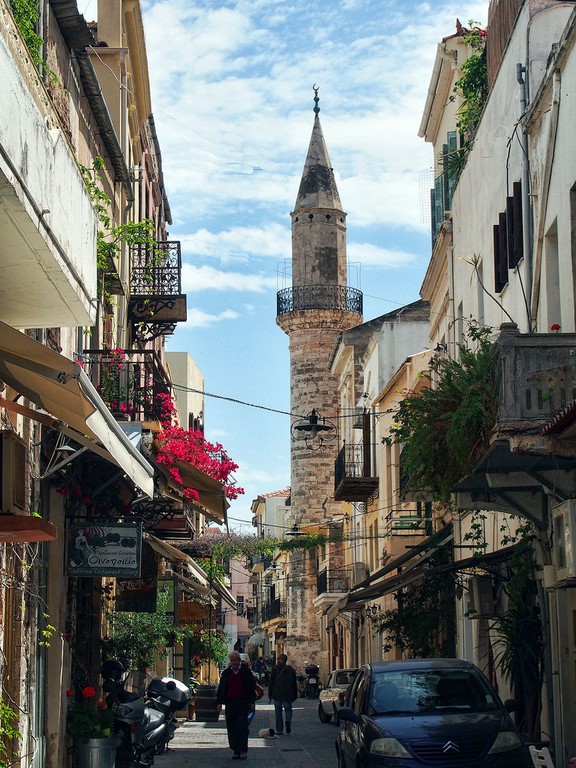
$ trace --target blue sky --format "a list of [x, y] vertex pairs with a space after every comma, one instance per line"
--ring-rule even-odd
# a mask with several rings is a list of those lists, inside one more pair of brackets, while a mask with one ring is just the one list
[[[417, 298], [430, 253], [428, 193], [431, 181], [432, 149], [417, 136], [438, 42], [455, 31], [455, 20], [487, 22], [488, 0], [474, 2], [385, 0], [142, 0], [155, 122], [162, 154], [164, 177], [173, 218], [170, 238], [182, 241], [184, 290], [188, 293], [188, 318], [168, 341], [167, 349], [189, 351], [204, 373], [206, 392], [282, 411], [290, 411], [288, 338], [276, 325], [276, 294], [286, 283], [291, 253], [290, 212], [294, 205], [313, 123], [313, 84], [319, 85], [320, 118], [347, 219], [349, 284], [364, 291], [364, 320], [369, 320]], [[206, 432], [208, 439], [221, 442], [240, 467], [235, 478], [247, 491], [230, 508], [231, 528], [250, 532], [250, 503], [257, 495], [289, 486], [290, 417], [208, 396], [206, 400]], [[78, 7], [88, 20], [95, 17], [88, 2]]]

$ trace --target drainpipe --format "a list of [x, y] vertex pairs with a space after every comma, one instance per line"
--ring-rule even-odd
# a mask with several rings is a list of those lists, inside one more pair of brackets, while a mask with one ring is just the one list
[[556, 70], [553, 75], [552, 94], [549, 115], [549, 121], [546, 148], [546, 154], [542, 166], [543, 171], [542, 176], [541, 188], [538, 198], [538, 209], [535, 242], [533, 278], [533, 290], [531, 299], [530, 328], [536, 328], [540, 293], [545, 221], [556, 142], [557, 125], [560, 102], [560, 71]]
[[[122, 153], [128, 166], [132, 168], [132, 162], [129, 153], [130, 149], [128, 139], [128, 105], [127, 92], [126, 49], [121, 49], [120, 54], [121, 84], [121, 134], [120, 141]], [[127, 315], [127, 305], [128, 301], [126, 293], [120, 296], [119, 303], [118, 335], [120, 348], [127, 346], [126, 332], [128, 320]], [[124, 242], [121, 249], [120, 280], [125, 292], [129, 292], [129, 252]], [[123, 224], [128, 223], [130, 211], [134, 201], [133, 194], [128, 200], [123, 212]]]
[[[522, 214], [523, 236], [526, 264], [526, 302], [527, 318], [529, 331], [533, 330], [529, 308], [532, 300], [533, 274], [532, 216], [530, 197], [530, 167], [528, 149], [528, 137], [526, 131], [522, 131], [521, 137], [522, 159], [522, 174], [521, 178], [522, 184]], [[520, 113], [522, 117], [527, 109], [527, 101], [526, 67], [519, 63], [516, 66], [516, 75], [519, 88]]]

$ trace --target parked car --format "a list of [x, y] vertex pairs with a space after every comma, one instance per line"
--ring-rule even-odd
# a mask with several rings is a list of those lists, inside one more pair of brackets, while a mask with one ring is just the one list
[[324, 689], [320, 691], [318, 712], [319, 718], [322, 723], [329, 723], [334, 716], [337, 724], [339, 720], [338, 716], [338, 712], [341, 706], [345, 704], [347, 694], [357, 670], [357, 668], [335, 670], [330, 674], [327, 685]]
[[365, 665], [360, 669], [351, 686], [346, 705], [339, 710], [340, 728], [336, 744], [339, 768], [399, 768], [503, 768], [532, 768], [531, 758], [508, 713], [515, 709], [515, 702], [508, 700], [504, 705], [479, 669], [467, 661], [452, 659], [431, 659], [384, 662]]

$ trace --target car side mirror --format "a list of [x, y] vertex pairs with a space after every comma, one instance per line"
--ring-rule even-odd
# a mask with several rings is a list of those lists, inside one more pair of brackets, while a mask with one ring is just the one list
[[353, 708], [347, 707], [343, 707], [338, 710], [338, 718], [343, 721], [346, 721], [358, 724], [362, 722], [361, 716], [354, 712]]
[[512, 699], [507, 699], [504, 703], [504, 707], [508, 713], [511, 713], [517, 711], [518, 707], [516, 700]]

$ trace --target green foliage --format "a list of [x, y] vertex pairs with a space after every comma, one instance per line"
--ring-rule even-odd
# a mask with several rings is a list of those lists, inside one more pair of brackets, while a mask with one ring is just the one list
[[228, 654], [228, 644], [222, 631], [203, 628], [197, 625], [191, 625], [186, 628], [186, 633], [193, 674], [199, 674], [201, 664], [209, 660], [215, 663], [216, 666], [220, 666], [224, 661]]
[[156, 612], [150, 613], [113, 611], [113, 602], [105, 594], [104, 598], [104, 611], [109, 623], [109, 631], [108, 636], [100, 640], [103, 659], [118, 659], [128, 669], [140, 669], [147, 666], [153, 666], [168, 655], [167, 647], [182, 635], [170, 622], [165, 610], [167, 605], [167, 593], [159, 591]]
[[337, 540], [333, 537], [330, 538], [324, 534], [318, 533], [313, 534], [306, 534], [297, 536], [283, 541], [278, 544], [278, 549], [284, 551], [288, 552], [300, 549], [310, 550], [326, 544], [327, 542]]
[[454, 93], [450, 98], [453, 102], [457, 95], [461, 100], [457, 115], [457, 126], [461, 139], [461, 147], [447, 156], [447, 173], [452, 178], [457, 178], [464, 165], [472, 144], [488, 95], [488, 82], [485, 45], [485, 32], [478, 26], [478, 22], [470, 21], [471, 31], [464, 36], [464, 40], [474, 51], [462, 66], [462, 76], [455, 82]]
[[538, 604], [536, 575], [537, 563], [534, 545], [536, 538], [532, 524], [528, 523], [518, 529], [514, 537], [506, 536], [506, 544], [515, 541], [515, 548], [507, 563], [508, 574], [504, 586], [508, 601], [507, 609], [493, 620], [491, 629], [497, 636], [495, 662], [511, 685], [519, 706], [516, 715], [516, 723], [523, 733], [537, 733], [539, 729], [540, 699], [543, 678], [544, 658], [544, 641], [540, 611]]
[[454, 579], [449, 573], [434, 573], [433, 569], [447, 559], [447, 554], [440, 550], [431, 558], [421, 582], [393, 595], [399, 607], [382, 612], [372, 619], [373, 629], [383, 635], [383, 652], [398, 649], [406, 658], [427, 658], [448, 656], [450, 651], [445, 640], [453, 624], [454, 606]]
[[0, 697], [0, 768], [7, 768], [14, 764], [13, 759], [17, 757], [16, 753], [11, 751], [9, 743], [22, 737], [16, 727], [18, 720], [18, 715], [4, 699]]
[[74, 741], [86, 743], [89, 739], [98, 738], [107, 738], [111, 736], [113, 723], [113, 714], [111, 709], [107, 709], [103, 701], [96, 704], [82, 701], [69, 704], [67, 716], [67, 733]]
[[44, 40], [36, 33], [39, 16], [39, 4], [38, 0], [10, 0], [10, 4], [15, 21], [28, 49], [32, 61], [34, 65], [40, 68], [44, 65], [40, 50]]
[[490, 329], [471, 323], [468, 330], [468, 337], [474, 347], [465, 342], [459, 345], [459, 358], [433, 357], [430, 363], [430, 372], [424, 375], [431, 385], [419, 391], [408, 391], [394, 412], [395, 420], [384, 443], [395, 441], [402, 445], [401, 463], [407, 491], [426, 493], [436, 499], [448, 502], [458, 481], [469, 472], [477, 448], [486, 443], [497, 416], [497, 352], [489, 340]]
[[100, 228], [97, 234], [97, 267], [105, 274], [114, 272], [116, 259], [123, 244], [130, 248], [140, 244], [147, 246], [153, 256], [153, 260], [161, 261], [162, 257], [158, 249], [155, 237], [155, 224], [150, 218], [139, 222], [128, 222], [112, 227], [110, 213], [111, 201], [102, 188], [102, 178], [99, 172], [105, 166], [102, 157], [96, 157], [91, 168], [81, 165], [80, 170], [94, 209], [98, 216]]

